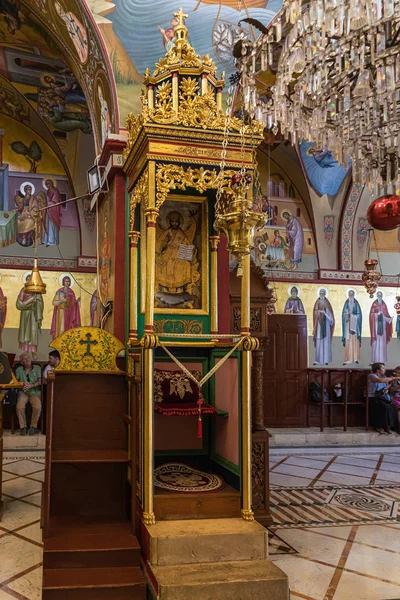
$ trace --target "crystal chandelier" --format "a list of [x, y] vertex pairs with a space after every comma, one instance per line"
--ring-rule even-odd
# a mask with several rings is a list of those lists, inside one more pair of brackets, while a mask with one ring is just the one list
[[[303, 140], [315, 143], [317, 148], [329, 149], [337, 160], [347, 168], [351, 160], [354, 183], [372, 183], [391, 192], [399, 177], [400, 83], [400, 0], [285, 0], [283, 9], [271, 23], [267, 34], [263, 34], [253, 45], [249, 42], [243, 44], [240, 62], [245, 109], [274, 133], [280, 132], [295, 145]], [[260, 79], [269, 83], [269, 87], [256, 84], [257, 74], [268, 70], [270, 77]]]

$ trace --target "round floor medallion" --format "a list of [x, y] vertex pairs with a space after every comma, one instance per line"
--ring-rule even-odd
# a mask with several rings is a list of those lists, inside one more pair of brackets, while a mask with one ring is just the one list
[[362, 510], [373, 512], [379, 512], [386, 511], [390, 510], [390, 505], [386, 503], [383, 499], [376, 498], [366, 495], [362, 495], [357, 493], [351, 492], [342, 492], [335, 495], [335, 501], [343, 505]]
[[213, 492], [223, 487], [223, 480], [218, 475], [202, 472], [182, 463], [167, 463], [155, 469], [154, 476], [154, 483], [155, 487], [175, 492], [190, 492], [194, 493], [205, 492]]

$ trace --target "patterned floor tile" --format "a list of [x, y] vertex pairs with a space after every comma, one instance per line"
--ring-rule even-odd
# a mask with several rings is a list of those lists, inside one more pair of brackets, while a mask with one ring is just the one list
[[400, 597], [400, 587], [367, 577], [347, 572], [343, 572], [334, 596], [334, 600], [347, 600], [351, 599], [358, 600], [398, 600]]
[[13, 473], [19, 475], [25, 475], [40, 471], [44, 468], [42, 465], [37, 463], [30, 460], [20, 460], [16, 461], [5, 461], [2, 469], [8, 473]]
[[12, 577], [38, 564], [42, 561], [42, 549], [13, 535], [8, 535], [0, 539], [0, 554], [1, 558], [0, 565], [0, 584]]
[[22, 536], [28, 539], [36, 542], [42, 544], [43, 539], [42, 536], [42, 531], [39, 520], [37, 523], [28, 526], [18, 530], [18, 535]]
[[36, 481], [31, 480], [23, 477], [19, 477], [18, 479], [14, 479], [7, 481], [3, 483], [3, 494], [4, 494], [13, 498], [18, 498], [41, 491], [41, 483]]
[[42, 595], [41, 591], [42, 585], [42, 568], [40, 567], [8, 584], [8, 587], [20, 594], [21, 594], [30, 600], [41, 600]]
[[34, 522], [40, 519], [40, 508], [17, 500], [11, 500], [4, 496], [4, 509], [1, 523], [1, 527], [8, 530], [12, 530]]

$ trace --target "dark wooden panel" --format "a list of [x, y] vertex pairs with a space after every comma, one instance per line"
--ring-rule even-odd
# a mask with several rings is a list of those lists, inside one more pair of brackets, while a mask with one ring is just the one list
[[305, 315], [269, 315], [268, 320], [268, 329], [270, 337], [264, 355], [264, 418], [266, 427], [302, 427], [307, 425], [307, 395], [306, 380], [307, 358], [307, 324]]
[[67, 464], [63, 463], [54, 463], [51, 469], [52, 492], [51, 496], [50, 517], [65, 516], [107, 516], [116, 518], [128, 518], [127, 507], [127, 466], [121, 463], [102, 463], [98, 464], [86, 463]]
[[126, 384], [124, 377], [111, 375], [106, 377], [88, 374], [57, 374], [56, 379], [53, 409], [53, 450], [104, 450], [108, 449], [117, 450], [127, 450], [127, 429], [122, 417], [128, 411]]
[[154, 509], [156, 520], [210, 519], [215, 518], [239, 518], [241, 513], [241, 494], [226, 484], [223, 489], [218, 491], [201, 495], [188, 493], [182, 494], [155, 489], [154, 504]]
[[264, 383], [264, 417], [268, 419], [276, 419], [279, 417], [278, 400], [278, 392], [280, 398], [280, 394], [278, 391], [279, 387], [281, 384], [276, 377], [265, 376]]

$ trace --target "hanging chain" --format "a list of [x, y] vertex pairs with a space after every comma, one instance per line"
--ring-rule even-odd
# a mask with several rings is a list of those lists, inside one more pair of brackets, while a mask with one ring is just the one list
[[224, 174], [226, 165], [227, 149], [229, 138], [229, 132], [232, 115], [233, 96], [235, 88], [235, 82], [232, 80], [228, 93], [227, 106], [225, 116], [225, 125], [222, 144], [221, 159], [220, 165], [219, 182], [217, 190], [215, 208], [215, 217], [217, 217], [223, 212], [221, 203], [224, 180]]

